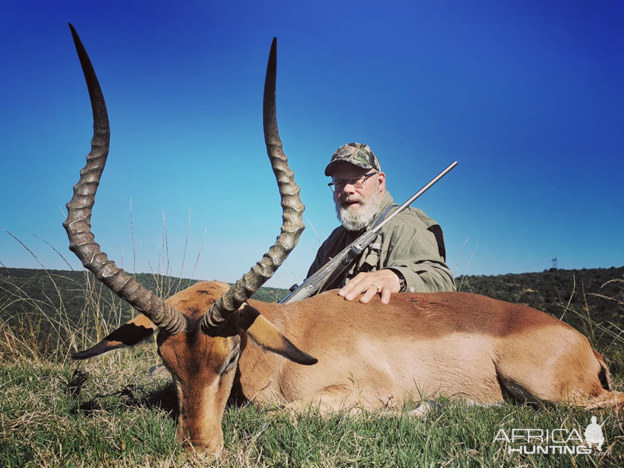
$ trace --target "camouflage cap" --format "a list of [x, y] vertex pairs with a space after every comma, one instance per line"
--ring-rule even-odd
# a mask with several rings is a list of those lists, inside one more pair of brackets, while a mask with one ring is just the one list
[[325, 170], [325, 176], [331, 176], [337, 163], [344, 162], [366, 169], [373, 169], [379, 172], [381, 171], [379, 161], [368, 145], [360, 143], [349, 143], [339, 147], [332, 156], [331, 160]]

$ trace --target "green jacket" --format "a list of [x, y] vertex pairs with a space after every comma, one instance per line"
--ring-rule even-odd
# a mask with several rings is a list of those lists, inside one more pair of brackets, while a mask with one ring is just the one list
[[[391, 269], [399, 273], [404, 277], [406, 286], [405, 291], [412, 292], [427, 292], [456, 291], [453, 275], [445, 263], [446, 255], [442, 230], [438, 224], [419, 209], [409, 207], [397, 215], [382, 228], [374, 242], [366, 248], [350, 269], [337, 278], [327, 289], [339, 288], [360, 272], [368, 272], [383, 269]], [[308, 272], [309, 277], [365, 231], [351, 232], [339, 226], [320, 247], [313, 263]], [[378, 215], [366, 229], [373, 225], [377, 218], [394, 200], [387, 192], [382, 201]]]

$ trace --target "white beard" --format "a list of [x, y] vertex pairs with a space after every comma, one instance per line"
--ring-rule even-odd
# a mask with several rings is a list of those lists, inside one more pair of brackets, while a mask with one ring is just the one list
[[[358, 231], [368, 226], [378, 212], [382, 199], [381, 193], [376, 189], [371, 200], [367, 201], [359, 195], [355, 194], [341, 201], [335, 200], [336, 211], [338, 219], [346, 230], [351, 231]], [[356, 201], [361, 204], [357, 207], [346, 203], [347, 201], [351, 202]]]

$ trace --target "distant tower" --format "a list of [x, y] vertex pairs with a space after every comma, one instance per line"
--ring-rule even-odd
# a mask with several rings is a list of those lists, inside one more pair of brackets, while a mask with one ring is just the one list
[[552, 259], [553, 264], [552, 269], [557, 270], [558, 268], [558, 263], [557, 256], [554, 256], [556, 257]]

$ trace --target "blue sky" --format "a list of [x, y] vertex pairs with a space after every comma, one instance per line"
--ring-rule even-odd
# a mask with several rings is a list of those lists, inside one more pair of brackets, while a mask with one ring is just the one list
[[[455, 159], [460, 165], [415, 203], [443, 226], [450, 268], [458, 275], [518, 273], [548, 269], [556, 255], [560, 269], [624, 266], [624, 54], [624, 3], [617, 1], [434, 1], [388, 2], [198, 1], [5, 1], [0, 23], [0, 157], [0, 226], [23, 241], [48, 269], [68, 269], [55, 247], [76, 270], [80, 263], [70, 254], [63, 224], [65, 207], [89, 149], [92, 125], [88, 96], [67, 24], [75, 25], [92, 59], [106, 98], [111, 122], [111, 151], [94, 209], [93, 230], [104, 251], [130, 272], [160, 271], [190, 277], [204, 239], [194, 278], [235, 281], [260, 259], [279, 233], [281, 211], [263, 140], [261, 113], [263, 80], [271, 39], [278, 36], [277, 108], [281, 137], [302, 191], [307, 227], [296, 250], [268, 285], [285, 287], [303, 279], [320, 243], [337, 224], [324, 169], [335, 148], [352, 141], [368, 143], [380, 159], [392, 196], [401, 203]], [[5, 232], [0, 230], [0, 262], [7, 267], [39, 268], [33, 256]]]

